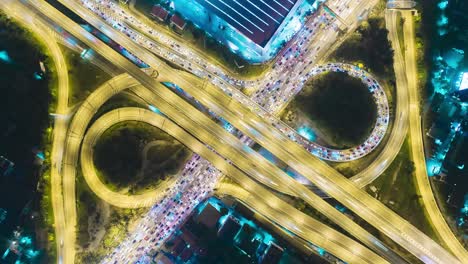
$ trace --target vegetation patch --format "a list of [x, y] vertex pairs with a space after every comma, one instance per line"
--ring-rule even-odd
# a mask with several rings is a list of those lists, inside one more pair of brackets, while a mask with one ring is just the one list
[[112, 252], [127, 236], [131, 235], [130, 225], [141, 218], [144, 209], [127, 209], [113, 208], [110, 217], [109, 223], [105, 227], [105, 234], [97, 248], [88, 249], [79, 252], [76, 257], [76, 263], [84, 264], [91, 263], [100, 263], [104, 257]]
[[372, 130], [376, 119], [377, 107], [366, 85], [360, 80], [340, 72], [329, 72], [317, 76], [309, 81], [295, 100], [295, 104], [299, 111], [303, 113], [318, 126], [323, 133], [335, 147], [344, 148], [350, 147], [361, 144]]
[[61, 46], [63, 52], [66, 60], [68, 69], [70, 86], [71, 89], [70, 94], [70, 102], [71, 104], [79, 102], [83, 100], [95, 90], [100, 85], [111, 78], [111, 76], [95, 65], [88, 60], [81, 57], [80, 54], [64, 46]]
[[385, 22], [384, 18], [379, 16], [380, 17], [370, 17], [367, 21], [362, 23], [358, 28], [335, 52], [333, 56], [336, 59], [341, 61], [356, 62], [361, 62], [370, 69], [370, 71], [382, 77], [389, 75], [393, 75], [393, 50], [387, 37], [388, 35], [388, 31], [385, 26]]
[[436, 236], [431, 225], [426, 217], [420, 195], [417, 190], [414, 173], [414, 164], [411, 158], [409, 143], [410, 142], [406, 141], [395, 159], [389, 167], [372, 183], [367, 188], [368, 192], [373, 195], [403, 218], [407, 220], [413, 225], [430, 237], [437, 240]]
[[108, 129], [102, 136], [95, 147], [94, 160], [96, 167], [100, 173], [103, 181], [111, 186], [115, 189], [129, 188], [129, 192], [133, 193], [139, 190], [153, 186], [166, 179], [167, 176], [175, 173], [189, 156], [190, 152], [187, 148], [163, 131], [144, 123], [134, 122], [124, 122], [116, 125]]

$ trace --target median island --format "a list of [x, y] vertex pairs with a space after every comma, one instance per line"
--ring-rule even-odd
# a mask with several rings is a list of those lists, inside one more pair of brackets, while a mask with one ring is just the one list
[[367, 86], [360, 80], [342, 72], [327, 72], [313, 77], [308, 81], [289, 107], [287, 118], [295, 127], [299, 127], [305, 124], [309, 126], [316, 132], [319, 141], [330, 147], [341, 149], [349, 148], [361, 144], [370, 135], [375, 123], [377, 112], [377, 107]]
[[185, 162], [191, 153], [185, 146], [163, 131], [159, 129], [143, 123], [137, 122], [125, 122], [113, 126], [106, 131], [99, 140], [94, 148], [94, 162], [97, 170], [102, 182], [106, 184], [112, 189], [118, 191], [126, 190], [131, 194], [135, 194], [154, 187], [176, 173]]

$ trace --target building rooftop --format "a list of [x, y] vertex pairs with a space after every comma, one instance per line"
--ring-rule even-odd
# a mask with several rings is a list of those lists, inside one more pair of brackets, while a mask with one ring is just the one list
[[183, 261], [185, 264], [193, 255], [193, 251], [189, 248], [188, 247], [184, 249], [182, 253], [181, 253], [179, 257], [180, 257], [181, 261]]
[[219, 230], [218, 232], [218, 236], [223, 239], [230, 241], [232, 241], [238, 232], [242, 225], [238, 222], [240, 221], [234, 217], [230, 215], [229, 215], [223, 225]]
[[183, 30], [185, 28], [186, 24], [185, 20], [183, 19], [179, 16], [175, 14], [171, 17], [170, 21], [172, 22], [170, 23], [174, 25], [181, 30]]
[[283, 252], [284, 251], [283, 248], [276, 244], [272, 242], [271, 242], [267, 250], [264, 254], [260, 262], [262, 264], [274, 264], [279, 263], [280, 259], [282, 258]]
[[159, 264], [174, 264], [174, 261], [173, 261], [167, 256], [162, 252], [156, 255], [156, 256], [153, 260], [154, 263]]
[[179, 236], [177, 236], [174, 241], [173, 243], [174, 243], [170, 252], [172, 255], [177, 256], [181, 254], [184, 249], [185, 249], [187, 245], [185, 241]]
[[248, 254], [249, 256], [253, 256], [256, 252], [257, 249], [260, 244], [260, 242], [256, 239], [255, 238], [255, 230], [247, 224], [244, 224], [241, 229], [238, 233], [235, 239], [238, 244], [238, 247]]
[[203, 210], [199, 215], [196, 220], [209, 228], [214, 228], [216, 225], [218, 221], [221, 216], [221, 214], [211, 203], [207, 203], [206, 207]]
[[181, 230], [182, 234], [180, 235], [185, 242], [192, 247], [192, 248], [197, 247], [198, 241], [198, 240], [194, 234], [189, 230], [187, 228], [183, 227]]
[[208, 10], [228, 23], [246, 36], [255, 43], [261, 46], [265, 46], [294, 6], [298, 0], [275, 0], [271, 1], [255, 0], [195, 0], [198, 2]]
[[155, 17], [161, 21], [165, 21], [167, 18], [169, 14], [167, 10], [166, 10], [162, 7], [158, 5], [154, 5], [152, 9], [151, 14], [154, 18]]

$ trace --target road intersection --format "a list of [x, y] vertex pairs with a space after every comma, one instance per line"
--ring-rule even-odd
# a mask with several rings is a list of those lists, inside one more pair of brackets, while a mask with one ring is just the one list
[[[240, 96], [234, 100], [216, 87], [196, 77], [182, 74], [174, 80], [173, 78], [163, 79], [169, 76], [176, 76], [177, 72], [169, 68], [152, 56], [147, 54], [124, 39], [123, 45], [152, 67], [158, 70], [160, 81], [171, 81], [182, 87], [203, 104], [232, 124], [246, 135], [262, 145], [309, 180], [391, 238], [423, 261], [432, 261], [436, 263], [459, 263], [456, 259], [426, 236], [354, 185], [335, 171], [309, 154], [307, 150], [291, 141], [283, 132], [284, 127], [274, 116], [264, 113], [254, 104], [249, 103], [248, 98]], [[54, 11], [42, 3], [31, 1], [32, 5], [40, 12], [47, 14], [49, 18], [114, 63], [126, 71], [146, 88], [145, 90], [161, 100], [157, 102], [164, 114], [202, 142], [209, 145], [224, 157], [229, 159], [244, 172], [271, 187], [276, 185], [278, 189], [287, 187], [286, 193], [290, 192], [300, 197], [313, 206], [318, 206], [317, 197], [303, 186], [294, 182], [286, 175], [254, 153], [240, 145], [237, 139], [194, 110], [189, 117], [181, 111], [192, 109], [174, 95], [115, 52], [111, 50], [94, 37], [84, 32], [81, 28], [55, 12], [56, 16], [49, 15]], [[70, 130], [64, 158], [64, 163], [61, 173], [72, 177], [63, 177], [64, 215], [67, 216], [65, 231], [66, 249], [74, 247], [68, 243], [74, 241], [76, 220], [74, 185], [77, 155], [67, 155], [70, 149], [79, 149], [82, 140], [75, 137], [74, 130]], [[72, 249], [64, 254], [63, 263], [72, 263], [74, 254]], [[95, 106], [89, 104], [87, 110], [91, 116], [96, 112]], [[325, 212], [333, 220], [334, 211], [322, 208]], [[265, 178], [261, 181], [259, 173], [263, 173]], [[344, 215], [333, 221], [343, 220]], [[78, 121], [81, 115], [75, 115]], [[361, 238], [365, 244], [366, 238]], [[58, 262], [63, 262], [60, 256]], [[239, 114], [243, 119], [238, 119]], [[257, 165], [252, 164], [254, 160]], [[197, 128], [193, 128], [196, 123]]]

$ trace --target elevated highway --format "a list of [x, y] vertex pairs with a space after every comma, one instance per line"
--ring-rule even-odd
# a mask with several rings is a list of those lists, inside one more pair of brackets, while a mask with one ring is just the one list
[[[230, 109], [235, 109], [244, 119], [232, 118], [232, 111], [221, 115], [245, 134], [253, 138], [271, 152], [347, 207], [357, 213], [364, 219], [425, 262], [429, 260], [438, 263], [459, 263], [456, 259], [422, 233], [400, 217], [365, 193], [357, 188], [348, 180], [344, 178], [337, 172], [312, 156], [301, 147], [290, 141], [283, 135], [277, 132], [276, 128], [268, 123], [264, 123], [258, 116], [243, 108], [238, 103], [230, 100]], [[155, 81], [150, 79], [133, 66], [127, 65], [124, 68], [147, 88], [155, 87]], [[89, 36], [83, 41], [114, 62], [119, 61], [117, 56], [110, 51], [102, 52], [105, 48], [96, 46], [97, 41]], [[160, 90], [152, 91], [159, 93], [166, 102], [175, 106], [177, 98]], [[78, 27], [66, 24], [65, 28], [74, 35], [79, 36], [86, 33], [79, 32]], [[310, 202], [310, 195], [306, 191], [295, 193], [306, 201]], [[171, 118], [185, 129], [187, 124], [176, 118]], [[169, 116], [172, 109], [164, 107], [163, 112]], [[191, 113], [191, 122], [197, 122], [197, 119], [203, 117], [196, 117]], [[57, 23], [64, 25], [64, 23], [49, 15]], [[226, 101], [221, 100], [211, 103], [216, 104], [226, 103]], [[280, 177], [282, 181], [288, 181], [289, 178]], [[289, 187], [297, 189], [302, 187], [296, 185]], [[255, 136], [251, 129], [260, 132]], [[145, 57], [137, 55], [146, 61]], [[35, 2], [36, 9], [39, 6]], [[43, 13], [49, 14], [53, 11]], [[186, 87], [182, 83], [181, 87]], [[208, 124], [202, 121], [204, 125]]]
[[[233, 166], [223, 158], [216, 154], [192, 136], [175, 124], [161, 115], [141, 108], [121, 108], [112, 111], [99, 118], [88, 130], [82, 150], [82, 160], [89, 160], [92, 153], [88, 150], [94, 142], [86, 142], [86, 138], [96, 138], [109, 127], [116, 123], [128, 121], [140, 121], [158, 127], [186, 145], [232, 178], [247, 189], [235, 196], [253, 208], [259, 213], [271, 221], [284, 227], [297, 236], [328, 251], [332, 254], [349, 263], [388, 263], [376, 254], [349, 239], [345, 236], [305, 214], [299, 212], [295, 208], [278, 198], [269, 191], [251, 179], [241, 171]], [[148, 201], [145, 196], [138, 195], [121, 197], [126, 199], [111, 200], [120, 197], [108, 189], [103, 183], [90, 185], [93, 191], [106, 201], [122, 207], [135, 207], [149, 205], [141, 202]], [[399, 256], [386, 253], [387, 256], [391, 256], [392, 263], [401, 262]], [[91, 176], [96, 178], [90, 182], [99, 181], [96, 174], [91, 174], [84, 177], [89, 184]], [[222, 188], [226, 194], [235, 195], [226, 192], [233, 189]], [[149, 201], [154, 202], [160, 198], [155, 197]], [[92, 167], [92, 160], [87, 162]], [[82, 170], [89, 172], [89, 168]], [[249, 195], [253, 192], [257, 195]]]
[[[141, 196], [123, 196], [110, 190], [100, 182], [94, 171], [91, 148], [95, 141], [106, 128], [118, 122], [133, 120], [146, 122], [160, 127], [194, 151], [199, 154], [221, 170], [227, 166], [235, 168], [230, 163], [219, 156], [208, 155], [203, 152], [206, 147], [202, 147], [191, 135], [172, 123], [171, 121], [151, 112], [140, 109], [138, 111], [132, 108], [131, 111], [119, 109], [98, 119], [91, 127], [87, 133], [81, 152], [84, 177], [94, 192], [105, 201], [120, 207], [133, 207], [146, 206], [160, 198], [151, 196], [156, 190], [150, 192]], [[139, 85], [133, 86], [137, 83], [128, 75], [121, 75], [99, 88], [88, 98], [89, 102], [83, 104], [84, 110], [79, 109], [80, 117], [86, 117], [87, 105], [94, 105], [98, 106], [104, 103], [104, 100], [117, 92], [129, 87], [140, 97], [152, 104], [160, 102], [151, 92]], [[341, 226], [373, 248], [391, 260], [399, 260], [396, 262], [402, 262], [400, 258], [375, 238], [327, 203], [318, 197], [314, 196], [315, 204], [327, 215], [342, 223]], [[260, 194], [260, 185], [249, 179], [243, 173], [240, 177], [236, 169], [234, 174], [224, 172], [237, 181], [245, 188], [249, 189], [251, 185], [257, 185], [253, 191]], [[233, 160], [234, 164], [242, 164], [238, 167], [249, 173], [255, 180], [260, 180], [257, 173], [249, 169], [253, 164], [240, 158], [244, 155], [240, 154], [237, 159]], [[86, 122], [79, 122], [83, 120], [90, 120], [94, 111], [91, 111], [88, 118], [78, 118], [76, 124], [73, 119], [71, 131], [76, 131], [73, 127], [87, 127]], [[271, 193], [266, 194], [267, 189], [261, 187], [262, 196], [269, 201], [281, 201]], [[282, 212], [286, 218], [297, 210], [290, 206]], [[315, 245], [316, 240], [301, 236]], [[81, 137], [81, 132], [73, 133], [74, 138]], [[220, 151], [222, 143], [214, 148]], [[280, 173], [277, 168], [272, 166], [271, 169]], [[316, 227], [318, 222], [310, 219]], [[261, 159], [258, 154], [253, 160]], [[261, 167], [257, 169], [267, 174]], [[99, 102], [94, 100], [99, 98]], [[73, 153], [71, 156], [76, 157]]]
[[[396, 119], [394, 128], [391, 133], [387, 146], [384, 147], [384, 151], [379, 155], [377, 159], [372, 162], [368, 168], [354, 176], [352, 180], [361, 188], [374, 180], [390, 165], [397, 153], [404, 139], [404, 129], [399, 129], [407, 121], [405, 111], [401, 111], [402, 115]], [[288, 128], [284, 123], [280, 123], [283, 131], [287, 130], [289, 135], [308, 149], [313, 148], [320, 151], [313, 151], [314, 155], [317, 155], [322, 158], [337, 161], [341, 158], [342, 154], [346, 157], [341, 160], [348, 160], [349, 152], [337, 152], [333, 150], [318, 146], [309, 146], [311, 143], [298, 135], [294, 129]], [[113, 31], [112, 36], [120, 41], [125, 41], [126, 37], [104, 24], [100, 22], [100, 18], [95, 15], [91, 12], [71, 1], [64, 1], [71, 8], [78, 13], [89, 18], [92, 24], [98, 28], [102, 28], [106, 32]], [[215, 83], [223, 87], [224, 91], [232, 95], [235, 99], [246, 103], [252, 111], [263, 111], [261, 115], [265, 115], [265, 111], [256, 104], [251, 104], [250, 100], [241, 94], [235, 87], [231, 87], [222, 82], [216, 81]], [[405, 88], [397, 90], [397, 97], [398, 97], [396, 109], [405, 109], [407, 106], [404, 99], [405, 95]], [[377, 144], [375, 144], [365, 151], [358, 150], [354, 151], [352, 160], [362, 157], [375, 148]], [[358, 6], [364, 8], [368, 2], [362, 1]], [[185, 72], [180, 73], [193, 79], [195, 77]], [[357, 13], [350, 13], [347, 15], [348, 19]], [[306, 73], [311, 66], [305, 68]], [[168, 79], [161, 80], [172, 81]], [[400, 85], [399, 87], [405, 87]], [[341, 157], [338, 159], [335, 157]]]
[[[283, 151], [277, 150], [277, 146], [273, 145], [272, 146], [271, 148], [275, 147], [275, 151], [274, 152], [280, 154], [277, 156], [279, 156], [283, 159], [289, 160], [288, 164], [289, 162], [296, 170], [297, 168], [299, 172], [304, 173], [305, 176], [311, 178], [313, 177], [312, 171], [309, 172], [309, 168], [306, 167], [308, 166], [303, 165], [299, 165], [293, 160], [288, 159], [284, 158], [287, 157], [293, 154], [284, 153]], [[155, 84], [153, 80], [148, 79], [148, 78], [141, 75], [141, 71], [139, 74], [137, 70], [136, 70], [128, 65], [128, 67], [123, 67], [126, 69], [131, 72], [133, 76], [134, 76], [146, 86], [153, 87]], [[437, 255], [443, 257], [446, 261], [453, 260], [447, 255], [443, 254], [437, 247], [432, 247], [430, 241], [429, 243], [425, 237], [423, 237], [424, 239], [424, 246], [428, 246], [432, 249], [438, 253], [442, 253]], [[271, 139], [271, 135], [268, 135], [269, 132], [262, 131], [263, 137], [264, 135], [265, 139], [259, 139], [258, 136], [253, 138], [255, 138], [264, 144], [268, 141], [268, 143]], [[292, 155], [302, 155], [300, 151], [294, 148], [295, 145], [291, 145], [292, 141], [290, 144], [286, 139], [286, 141], [282, 140], [285, 144], [292, 147], [291, 150], [296, 151], [299, 153]], [[428, 257], [437, 261], [437, 257], [434, 258], [433, 254], [427, 253], [427, 250], [420, 249], [424, 253], [429, 255]], [[337, 187], [332, 184], [327, 188], [323, 189], [328, 190], [329, 194], [330, 192], [334, 192], [334, 188], [336, 188]], [[305, 192], [300, 196], [304, 199], [310, 202], [310, 198], [306, 192]], [[421, 242], [418, 243], [418, 242], [410, 239], [403, 236], [404, 240], [411, 242], [412, 242], [417, 245], [421, 245]], [[318, 168], [322, 169], [328, 173], [330, 171], [324, 167], [319, 164], [314, 164], [314, 162], [311, 163], [314, 165], [319, 165]], [[307, 160], [315, 161], [312, 159], [308, 159], [308, 157], [306, 156], [300, 156], [301, 161], [309, 161]], [[317, 183], [321, 183], [322, 181], [326, 182], [326, 180], [322, 178], [317, 178], [316, 181]], [[339, 188], [345, 187], [343, 186], [349, 187], [348, 185], [344, 184], [346, 181], [342, 183], [340, 183], [342, 187]], [[351, 201], [345, 204], [351, 205], [355, 202], [360, 202], [355, 200], [352, 203]], [[349, 206], [350, 208], [355, 210], [360, 209], [353, 206]], [[408, 226], [402, 226], [399, 228], [409, 228], [409, 230], [413, 230]], [[167, 108], [168, 111], [164, 111], [164, 113], [170, 113], [171, 108]], [[416, 252], [419, 250], [415, 249], [408, 249], [412, 252]], [[278, 136], [280, 141], [282, 139], [281, 135], [274, 134], [276, 135], [274, 136]], [[291, 188], [301, 188], [298, 186], [291, 186]], [[323, 183], [325, 184], [320, 184], [324, 187], [328, 186], [326, 185], [328, 184]], [[170, 95], [162, 94], [164, 100], [164, 96], [168, 96]], [[371, 201], [366, 201], [366, 204], [373, 202]], [[253, 133], [249, 133], [244, 131], [244, 133], [250, 134], [251, 135]], [[93, 41], [97, 42], [95, 39], [91, 38]], [[282, 179], [282, 181], [287, 181], [287, 179]], [[97, 46], [95, 45], [89, 44], [91, 45], [95, 47]], [[330, 176], [334, 174], [330, 172]], [[390, 233], [387, 230], [386, 234]], [[339, 179], [338, 174], [337, 177], [338, 181]], [[385, 227], [382, 227], [384, 230], [385, 231]], [[119, 61], [119, 63], [124, 63], [120, 61]], [[273, 128], [271, 131], [275, 131]], [[418, 255], [419, 258], [422, 255]], [[350, 187], [353, 192], [354, 190]], [[64, 183], [64, 185], [69, 183]], [[455, 262], [457, 261], [453, 262], [451, 263], [457, 263]], [[90, 43], [88, 40], [88, 44]], [[255, 119], [255, 117], [251, 119]], [[362, 198], [366, 198], [365, 196]], [[114, 57], [117, 58], [119, 57]], [[165, 101], [168, 102], [170, 101]]]
[[[268, 113], [279, 113], [275, 109], [281, 104], [286, 105], [299, 90], [289, 94], [279, 93], [276, 104], [272, 107], [267, 107], [264, 109], [257, 104], [254, 99], [249, 98], [239, 91], [238, 87], [232, 84], [232, 81], [224, 81], [225, 74], [220, 73], [211, 75], [203, 73], [206, 70], [200, 66], [196, 69], [195, 64], [199, 63], [197, 58], [191, 58], [187, 60], [187, 55], [183, 60], [174, 58], [181, 56], [180, 54], [169, 51], [160, 46], [155, 46], [151, 39], [147, 38], [144, 34], [140, 34], [124, 26], [115, 26], [116, 24], [121, 25], [122, 21], [126, 21], [129, 25], [133, 25], [138, 28], [145, 28], [141, 23], [137, 23], [135, 19], [129, 18], [127, 13], [116, 5], [112, 3], [107, 4], [112, 7], [116, 14], [112, 14], [109, 10], [100, 4], [93, 1], [83, 0], [77, 2], [64, 0], [63, 3], [75, 12], [81, 16], [87, 16], [90, 24], [106, 33], [113, 32], [110, 36], [119, 43], [132, 43], [140, 48], [145, 48], [149, 51], [153, 52], [174, 63], [185, 69], [181, 74], [191, 72], [198, 76], [206, 76], [203, 78], [210, 78], [210, 82], [220, 88], [227, 93], [233, 98], [241, 101], [253, 111], [259, 112], [263, 117]], [[328, 148], [309, 141], [302, 137], [293, 129], [283, 122], [279, 122], [278, 125], [284, 128], [293, 139], [311, 151], [312, 154], [322, 159], [338, 162], [354, 160], [364, 157], [375, 149], [379, 144], [387, 127], [385, 122], [376, 122], [383, 124], [372, 131], [371, 135], [360, 145], [350, 149], [342, 150]], [[388, 111], [383, 111], [379, 106], [378, 111], [378, 120], [388, 120]], [[385, 95], [377, 96], [378, 105], [387, 105]], [[305, 72], [312, 73], [317, 69], [309, 67], [304, 61]], [[166, 79], [168, 75], [163, 74], [159, 81], [171, 81]], [[168, 74], [170, 70], [174, 70], [170, 67], [166, 67], [163, 71]], [[156, 65], [163, 62], [156, 58], [153, 58]], [[365, 76], [374, 80], [370, 75], [361, 70]], [[109, 13], [108, 16], [98, 14], [103, 11]], [[283, 80], [289, 78], [283, 75], [277, 80]], [[259, 92], [264, 92], [264, 87], [260, 87]], [[307, 74], [302, 74], [301, 78], [307, 77]], [[287, 96], [284, 100], [278, 97]], [[173, 49], [178, 48], [172, 43]], [[303, 83], [297, 85], [303, 88]], [[274, 65], [279, 69], [280, 65]], [[156, 71], [154, 66], [152, 71]], [[157, 71], [162, 71], [159, 67]], [[285, 73], [290, 71], [285, 69]], [[384, 133], [379, 133], [384, 129]], [[266, 97], [265, 93], [262, 97]]]

